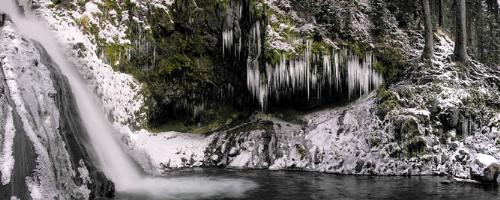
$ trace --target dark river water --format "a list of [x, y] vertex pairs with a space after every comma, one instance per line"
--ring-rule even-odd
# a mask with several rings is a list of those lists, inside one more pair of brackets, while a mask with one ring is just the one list
[[[255, 170], [236, 170], [214, 169], [205, 169], [201, 170], [179, 171], [167, 175], [170, 177], [198, 177], [229, 178], [236, 178], [249, 180], [255, 182], [258, 186], [254, 189], [248, 191], [240, 198], [229, 198], [222, 196], [213, 196], [203, 199], [237, 199], [260, 200], [300, 200], [315, 199], [319, 200], [330, 199], [355, 200], [377, 199], [398, 200], [428, 200], [433, 199], [448, 200], [460, 200], [464, 199], [477, 200], [486, 200], [491, 199], [500, 200], [500, 188], [496, 186], [486, 186], [467, 184], [442, 184], [441, 181], [446, 180], [446, 177], [422, 177], [370, 176], [343, 176], [330, 174], [307, 172], [298, 172]], [[148, 199], [147, 197], [122, 194], [117, 194], [116, 199], [130, 200], [143, 199]], [[185, 199], [182, 197], [176, 197], [176, 199]]]

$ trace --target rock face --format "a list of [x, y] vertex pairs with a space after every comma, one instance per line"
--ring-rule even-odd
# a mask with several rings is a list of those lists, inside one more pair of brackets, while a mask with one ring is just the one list
[[0, 29], [0, 41], [1, 91], [0, 99], [1, 103], [0, 122], [1, 128], [0, 135], [2, 159], [0, 159], [2, 184], [0, 188], [1, 199], [9, 199], [12, 195], [22, 199], [85, 199], [112, 196], [114, 191], [113, 184], [96, 168], [91, 156], [86, 149], [86, 137], [85, 128], [80, 125], [80, 121], [74, 100], [66, 80], [40, 46], [17, 34], [13, 24], [8, 23]]
[[[284, 120], [279, 117], [266, 114], [259, 114], [249, 122], [228, 130], [215, 133], [209, 136], [185, 137], [181, 145], [177, 139], [183, 134], [162, 133], [155, 135], [158, 143], [163, 144], [169, 148], [158, 147], [153, 150], [136, 146], [136, 141], [141, 141], [140, 146], [149, 146], [144, 138], [148, 138], [144, 131], [133, 136], [129, 144], [143, 150], [155, 168], [160, 171], [175, 168], [199, 166], [210, 166], [240, 168], [300, 170], [345, 174], [410, 175], [449, 175], [465, 178], [471, 178], [471, 168], [478, 154], [488, 154], [495, 158], [500, 158], [499, 136], [500, 114], [497, 109], [500, 94], [499, 90], [500, 80], [498, 70], [475, 62], [467, 70], [459, 67], [448, 60], [453, 50], [451, 40], [442, 34], [438, 34], [436, 42], [437, 51], [432, 67], [412, 65], [409, 73], [402, 80], [385, 90], [379, 90], [377, 95], [372, 94], [347, 105], [329, 108], [307, 114], [297, 115], [295, 120]], [[488, 180], [494, 179], [496, 169], [494, 164], [486, 174]], [[185, 144], [197, 144], [195, 149]], [[200, 150], [199, 145], [206, 145], [204, 150]], [[169, 163], [169, 165], [159, 165], [154, 163]], [[418, 42], [415, 48], [422, 49]], [[155, 143], [149, 141], [150, 145], [159, 146]]]

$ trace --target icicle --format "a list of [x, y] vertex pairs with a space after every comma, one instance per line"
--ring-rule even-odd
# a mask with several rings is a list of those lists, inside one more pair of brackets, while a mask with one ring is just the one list
[[223, 56], [225, 55], [225, 51], [226, 49], [230, 51], [231, 51], [233, 44], [233, 30], [224, 30], [222, 34], [223, 50]]
[[337, 92], [341, 88], [340, 83], [341, 85], [341, 78], [340, 67], [339, 68], [340, 61], [339, 54], [336, 50], [334, 53], [334, 62], [335, 68], [335, 85]]
[[[316, 54], [312, 52], [313, 40], [304, 40], [305, 49], [301, 54], [290, 58], [282, 55], [277, 63], [265, 63], [263, 67], [261, 62], [262, 51], [261, 25], [258, 20], [253, 24], [248, 33], [248, 37], [247, 41], [243, 41], [239, 34], [238, 25], [243, 13], [242, 3], [231, 1], [230, 6], [226, 11], [224, 27], [222, 34], [222, 42], [223, 56], [229, 53], [239, 58], [244, 42], [248, 48], [247, 67], [247, 87], [254, 98], [258, 100], [262, 109], [264, 109], [268, 100], [271, 96], [277, 100], [283, 95], [290, 94], [306, 93], [308, 101], [314, 94], [318, 99], [325, 93], [338, 92], [342, 90], [344, 83], [348, 89], [347, 94], [349, 99], [355, 95], [363, 95], [368, 93], [375, 88], [382, 84], [382, 77], [372, 69], [372, 57], [371, 53], [359, 56], [345, 49], [334, 49], [328, 54]], [[329, 91], [321, 91], [326, 88]]]
[[355, 53], [350, 53], [348, 60], [347, 69], [348, 73], [347, 77], [348, 81], [348, 94], [349, 100], [356, 90], [360, 95], [364, 95], [369, 93], [372, 89], [380, 86], [382, 82], [382, 78], [376, 71], [372, 69], [372, 57], [371, 53], [365, 54], [364, 59], [360, 59]]
[[156, 55], [156, 47], [154, 47], [153, 52], [153, 69], [155, 67]]
[[326, 82], [328, 86], [331, 86], [333, 82], [332, 69], [331, 60], [331, 56], [329, 55], [324, 55], [322, 56], [323, 62], [323, 80], [326, 85]]

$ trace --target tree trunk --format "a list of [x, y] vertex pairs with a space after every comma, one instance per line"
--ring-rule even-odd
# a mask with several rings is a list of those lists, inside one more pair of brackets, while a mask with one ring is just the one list
[[467, 53], [467, 42], [466, 21], [466, 1], [464, 0], [455, 0], [457, 5], [456, 8], [457, 13], [456, 14], [457, 18], [456, 23], [456, 29], [455, 42], [454, 55], [455, 59], [457, 62], [468, 63], [469, 59]]
[[485, 24], [486, 24], [484, 18], [485, 16], [483, 14], [483, 5], [481, 0], [476, 6], [477, 12], [477, 18], [478, 20], [476, 22], [476, 36], [477, 38], [476, 43], [477, 41], [476, 59], [482, 60], [484, 57], [484, 49], [485, 41], [484, 37], [485, 31], [484, 32]]
[[431, 60], [433, 55], [433, 40], [432, 21], [429, 0], [422, 0], [424, 13], [425, 27], [425, 45], [424, 50], [422, 56], [424, 59], [428, 59]]
[[474, 8], [470, 5], [474, 2], [469, 1], [471, 0], [466, 0], [466, 25], [467, 41], [469, 52], [471, 52], [471, 55], [469, 56], [472, 56], [472, 52], [470, 51], [474, 47], [472, 41], [472, 31], [473, 25], [472, 27], [473, 19], [473, 12], [471, 8]]
[[444, 28], [444, 0], [439, 0], [438, 6], [439, 10], [438, 15], [438, 23], [439, 27]]

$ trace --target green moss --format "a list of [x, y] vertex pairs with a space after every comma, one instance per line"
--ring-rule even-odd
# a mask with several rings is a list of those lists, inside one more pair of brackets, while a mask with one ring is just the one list
[[[297, 32], [295, 29], [299, 23], [289, 16], [277, 12], [271, 8], [264, 7], [265, 15], [266, 18], [274, 32], [276, 32], [283, 38], [281, 42], [285, 42], [289, 44], [294, 48], [294, 52], [278, 52], [275, 50], [270, 48], [270, 44], [267, 44], [268, 40], [266, 38], [265, 50], [266, 48], [266, 61], [274, 64], [278, 62], [282, 57], [289, 59], [293, 58], [305, 52], [307, 46], [305, 41], [312, 41], [311, 48], [312, 53], [319, 54], [323, 55], [331, 53], [332, 46], [324, 42], [322, 38], [318, 32], [314, 31], [305, 34]], [[286, 26], [280, 28], [283, 23]]]
[[470, 90], [469, 93], [470, 94], [467, 98], [463, 100], [463, 104], [468, 106], [469, 107], [476, 107], [474, 108], [482, 107], [486, 105], [486, 101], [479, 91], [475, 90]]
[[268, 63], [273, 64], [279, 63], [282, 57], [282, 55], [280, 51], [274, 49], [270, 49], [265, 52], [265, 59]]
[[189, 121], [178, 119], [170, 119], [163, 123], [158, 127], [150, 128], [151, 131], [155, 132], [174, 131], [196, 133], [202, 134], [209, 133], [225, 128], [231, 127], [233, 123], [237, 121], [238, 118], [242, 117], [243, 113], [234, 109], [233, 107], [227, 106], [222, 107], [214, 108], [207, 109], [206, 112], [202, 113], [202, 116], [198, 116], [199, 120], [195, 123]]
[[374, 52], [375, 60], [373, 67], [376, 70], [389, 82], [391, 82], [397, 78], [407, 64], [402, 52], [400, 49], [387, 46], [382, 44], [382, 45], [378, 47], [376, 51]]
[[399, 103], [398, 99], [395, 93], [387, 89], [385, 85], [384, 85], [377, 90], [377, 101], [378, 99], [377, 110], [378, 110], [377, 114], [383, 118], [388, 113], [393, 110], [401, 107]]
[[425, 153], [427, 144], [425, 140], [421, 137], [414, 137], [416, 138], [412, 138], [404, 147], [403, 150], [403, 154], [407, 157], [411, 157], [418, 156], [424, 153]]
[[[120, 62], [121, 62], [125, 59], [121, 58], [126, 51], [127, 47], [128, 46], [116, 43], [104, 43], [105, 46], [100, 48], [104, 49], [105, 56], [106, 56], [110, 64], [114, 70], [119, 70]], [[116, 41], [117, 41], [116, 37], [115, 40]]]
[[271, 12], [269, 8], [259, 0], [249, 0], [250, 8], [250, 10], [254, 17], [259, 18], [266, 16], [271, 16], [270, 13]]
[[355, 54], [359, 57], [364, 57], [366, 53], [368, 48], [364, 44], [357, 42], [351, 41], [347, 41], [346, 43], [348, 48]]
[[417, 136], [421, 134], [420, 133], [418, 129], [418, 125], [414, 118], [410, 117], [403, 117], [405, 118], [395, 119], [397, 120], [393, 123], [394, 125], [394, 138], [398, 141], [406, 141], [408, 137], [409, 138], [412, 138]]
[[298, 154], [300, 155], [300, 159], [303, 160], [306, 156], [306, 152], [305, 148], [301, 145], [296, 144], [295, 146]]
[[329, 55], [331, 53], [332, 47], [324, 42], [320, 40], [316, 41], [313, 41], [311, 46], [312, 50], [311, 48], [312, 53], [316, 54], [325, 55]]

